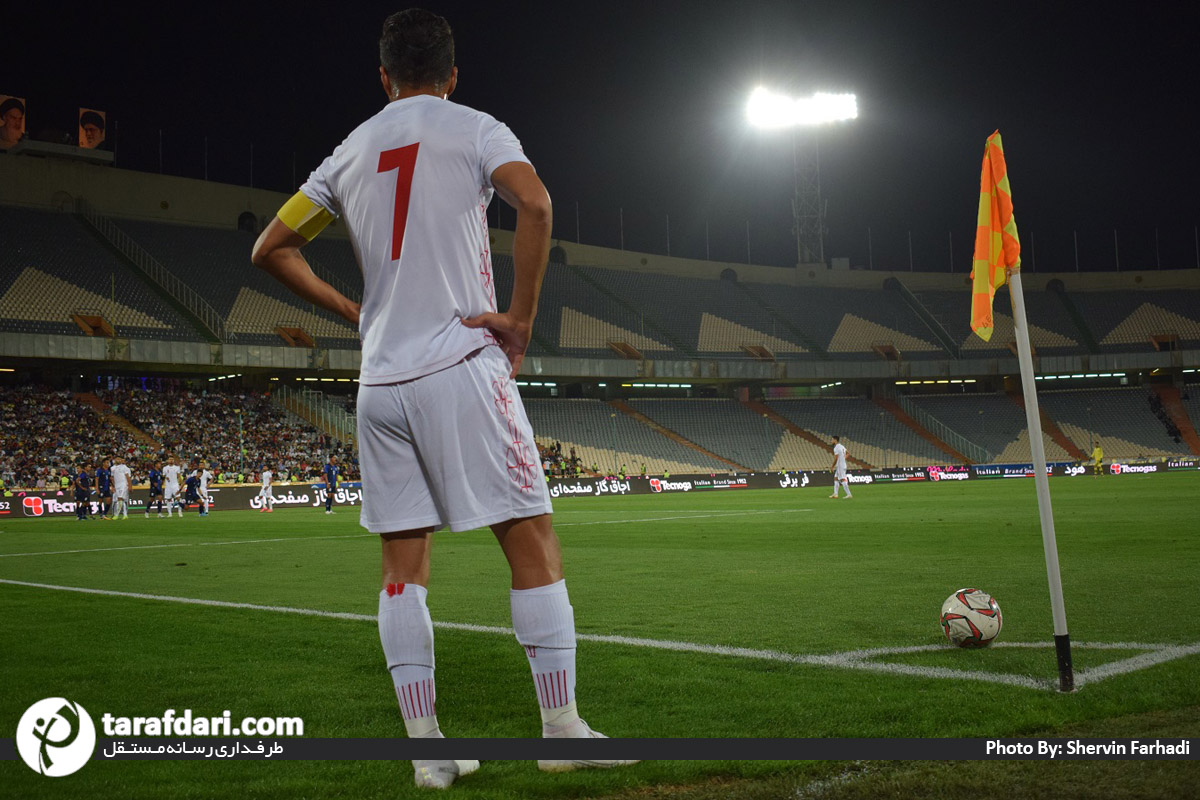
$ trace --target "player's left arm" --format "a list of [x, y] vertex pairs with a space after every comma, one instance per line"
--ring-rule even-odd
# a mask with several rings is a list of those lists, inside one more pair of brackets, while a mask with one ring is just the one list
[[280, 210], [260, 235], [252, 250], [251, 261], [282, 283], [295, 294], [340, 316], [357, 326], [359, 319], [360, 305], [347, 298], [325, 281], [315, 275], [299, 249], [313, 239], [333, 217], [329, 212], [316, 205], [301, 192], [297, 192]]

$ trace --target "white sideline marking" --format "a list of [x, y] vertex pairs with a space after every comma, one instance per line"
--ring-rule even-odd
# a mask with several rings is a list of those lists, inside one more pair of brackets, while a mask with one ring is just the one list
[[[0, 553], [0, 558], [11, 557], [55, 555], [149, 549], [156, 549], [203, 546], [220, 546], [291, 541], [303, 541], [350, 538], [377, 537], [374, 533], [315, 536], [283, 537], [263, 539], [213, 542], [187, 542], [134, 546], [128, 546], [20, 553]], [[797, 513], [812, 510], [806, 508], [792, 509], [749, 511], [731, 511], [727, 512], [626, 520], [602, 520], [589, 522], [555, 523], [554, 528], [590, 525], [620, 525], [645, 522], [672, 521], [728, 516], [741, 516], [753, 514]]]
[[[799, 655], [777, 651], [613, 635], [577, 634], [577, 640], [671, 651], [867, 671], [928, 678], [971, 680], [1042, 690], [1055, 690], [1055, 682], [1029, 676], [892, 663], [872, 660], [881, 656], [951, 650], [948, 645], [926, 645], [864, 649], [821, 655]], [[1094, 643], [1076, 642], [1071, 645], [1077, 649], [1121, 650], [1146, 650], [1142, 655], [1075, 672], [1076, 687], [1200, 653], [1200, 643], [1173, 645], [1141, 643]], [[376, 622], [376, 615], [299, 608], [54, 585], [0, 578], [0, 584], [109, 596], [216, 607], [284, 613], [346, 620]], [[435, 622], [434, 626], [442, 629], [491, 634], [514, 635], [511, 628], [452, 622]], [[993, 648], [1051, 648], [1053, 642], [996, 642]]]

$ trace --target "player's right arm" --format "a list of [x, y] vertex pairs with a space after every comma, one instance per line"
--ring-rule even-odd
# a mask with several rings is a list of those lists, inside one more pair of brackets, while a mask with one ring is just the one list
[[498, 166], [491, 175], [491, 183], [503, 200], [517, 210], [517, 220], [513, 243], [513, 255], [515, 275], [511, 303], [504, 313], [488, 313], [462, 320], [469, 328], [489, 328], [498, 339], [512, 366], [511, 378], [517, 375], [532, 332], [541, 285], [548, 260], [552, 222], [552, 206], [547, 190], [531, 165], [525, 162], [515, 161]]
[[333, 219], [333, 215], [316, 204], [301, 192], [297, 192], [280, 210], [264, 230], [254, 245], [251, 257], [252, 263], [266, 271], [297, 295], [338, 315], [358, 326], [360, 306], [347, 298], [325, 281], [315, 275], [299, 249], [309, 242]]

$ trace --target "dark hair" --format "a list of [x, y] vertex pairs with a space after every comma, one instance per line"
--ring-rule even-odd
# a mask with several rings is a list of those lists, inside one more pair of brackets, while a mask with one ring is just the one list
[[101, 130], [105, 130], [105, 122], [104, 117], [99, 113], [88, 109], [81, 114], [79, 123], [81, 127], [91, 124]]
[[442, 85], [449, 81], [454, 65], [454, 44], [451, 28], [445, 19], [424, 9], [412, 8], [392, 14], [385, 20], [380, 40], [380, 62], [394, 83], [411, 87]]
[[12, 109], [18, 109], [24, 115], [26, 112], [25, 106], [20, 99], [14, 97], [10, 97], [0, 104], [0, 116], [2, 116]]

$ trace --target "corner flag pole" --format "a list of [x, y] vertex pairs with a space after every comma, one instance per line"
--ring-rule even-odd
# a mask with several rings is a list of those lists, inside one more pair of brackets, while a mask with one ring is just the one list
[[997, 288], [1008, 280], [1014, 317], [1014, 328], [1034, 473], [1052, 609], [1060, 691], [1067, 692], [1074, 690], [1074, 679], [1045, 456], [1043, 435], [1034, 379], [1032, 357], [1020, 270], [1020, 242], [1013, 213], [1011, 188], [1000, 134], [998, 129], [988, 138], [982, 165], [973, 268], [971, 328], [983, 341], [989, 341], [994, 331], [993, 300]]
[[1040, 413], [1037, 398], [1020, 270], [1009, 271], [1010, 295], [1014, 316], [1014, 328], [1032, 457], [1041, 528], [1050, 594], [1055, 644], [1059, 675], [1059, 691], [1066, 692], [1074, 691], [1074, 679], [1069, 636], [1066, 617], [1046, 463]]

